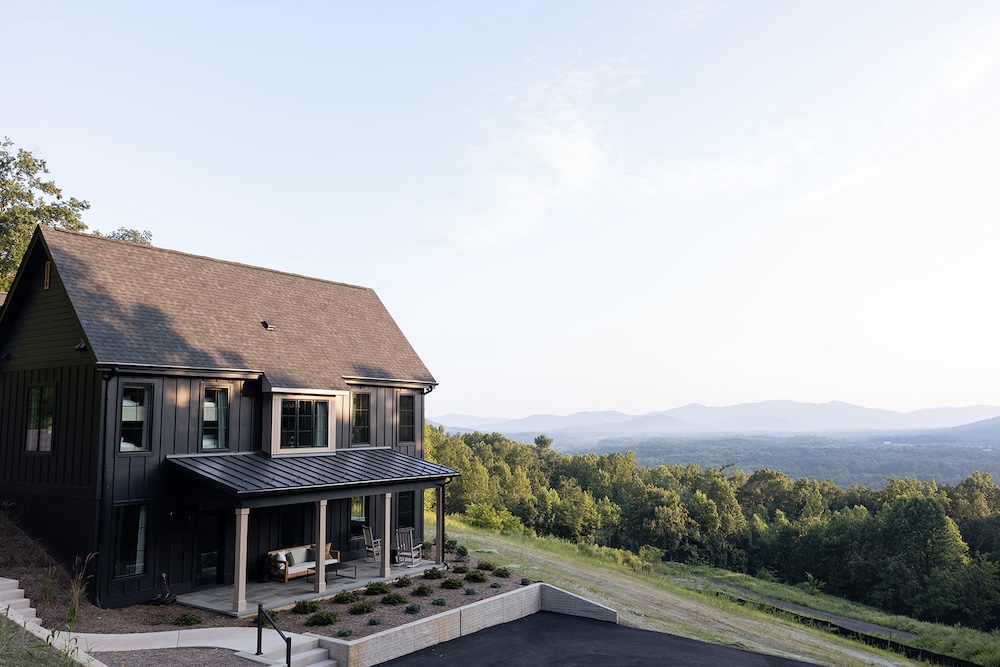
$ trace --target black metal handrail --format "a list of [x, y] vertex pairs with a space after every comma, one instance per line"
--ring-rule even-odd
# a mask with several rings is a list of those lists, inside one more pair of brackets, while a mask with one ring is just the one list
[[266, 619], [286, 643], [286, 667], [291, 667], [292, 661], [292, 642], [291, 638], [286, 636], [278, 627], [273, 619], [264, 608], [262, 604], [258, 604], [257, 625], [258, 632], [257, 635], [257, 650], [256, 655], [262, 655], [262, 636], [264, 619]]

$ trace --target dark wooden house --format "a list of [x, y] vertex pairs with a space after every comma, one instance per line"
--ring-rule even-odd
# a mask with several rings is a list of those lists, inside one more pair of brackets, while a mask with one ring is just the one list
[[[149, 601], [161, 590], [161, 574], [167, 575], [172, 593], [181, 593], [205, 586], [233, 585], [233, 611], [245, 609], [245, 583], [263, 575], [262, 555], [273, 549], [328, 541], [347, 558], [364, 554], [361, 526], [368, 525], [390, 545], [397, 527], [412, 527], [422, 536], [423, 490], [436, 487], [439, 501], [456, 471], [422, 460], [425, 396], [437, 384], [374, 292], [369, 289], [40, 226], [36, 231], [0, 313], [0, 499], [12, 503], [24, 524], [64, 562], [96, 552], [90, 589], [101, 607]], [[384, 549], [382, 569], [388, 573], [390, 549]]]

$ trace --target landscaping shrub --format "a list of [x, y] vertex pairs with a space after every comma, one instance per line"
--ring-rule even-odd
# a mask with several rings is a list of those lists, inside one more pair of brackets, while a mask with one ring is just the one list
[[434, 580], [443, 578], [444, 574], [442, 571], [436, 568], [432, 568], [423, 573], [423, 578], [429, 580]]
[[503, 586], [498, 582], [494, 582], [490, 584], [490, 587], [496, 589], [500, 588]]
[[453, 539], [446, 539], [444, 545], [444, 551], [448, 553], [453, 553], [456, 549], [458, 545], [457, 540]]
[[482, 583], [486, 581], [486, 573], [481, 570], [474, 570], [469, 572], [465, 576], [465, 580], [469, 582], [478, 583]]
[[415, 596], [424, 597], [431, 595], [433, 589], [429, 586], [425, 584], [420, 584], [415, 588], [411, 591], [411, 595]]
[[203, 622], [203, 618], [199, 615], [192, 612], [185, 612], [176, 617], [173, 621], [173, 624], [179, 626], [189, 626], [199, 624]]
[[463, 545], [457, 546], [455, 551], [457, 558], [463, 560], [468, 557], [468, 548]]
[[432, 601], [432, 605], [439, 606], [445, 606], [446, 602], [445, 598], [437, 598]]
[[461, 579], [453, 578], [446, 578], [441, 584], [441, 588], [452, 590], [457, 590], [465, 587]]
[[492, 562], [487, 560], [480, 560], [477, 565], [475, 569], [487, 571], [492, 571], [496, 569], [496, 565]]
[[389, 593], [383, 596], [381, 603], [387, 605], [397, 605], [406, 603], [408, 600], [407, 596], [397, 592]]
[[465, 595], [469, 596], [476, 595], [476, 589], [472, 588], [465, 588], [464, 593]]
[[380, 618], [376, 617], [370, 617], [367, 622], [369, 626], [376, 626], [381, 625], [382, 622]]
[[356, 590], [344, 591], [338, 592], [332, 599], [333, 602], [339, 604], [351, 604], [357, 602], [361, 599], [362, 595], [360, 590], [354, 589]]
[[530, 579], [528, 578], [522, 578], [521, 581], [521, 585], [524, 586], [528, 585], [532, 583]]
[[342, 629], [337, 632], [337, 636], [340, 637], [348, 637], [352, 635], [352, 630], [350, 629]]
[[406, 588], [412, 586], [412, 581], [409, 575], [404, 575], [396, 580], [393, 585], [398, 588]]
[[301, 600], [296, 602], [292, 610], [293, 613], [300, 614], [313, 614], [321, 610], [321, 603], [317, 600]]
[[509, 569], [506, 567], [498, 567], [493, 571], [493, 575], [500, 578], [508, 578], [511, 574]]
[[365, 589], [364, 594], [368, 596], [383, 595], [388, 594], [390, 591], [389, 585], [385, 582], [370, 582]]
[[323, 610], [312, 614], [305, 620], [305, 625], [310, 626], [326, 626], [340, 621], [340, 614], [331, 611]]
[[408, 614], [415, 614], [419, 612], [421, 608], [421, 604], [413, 603], [406, 606], [405, 611]]
[[349, 613], [353, 615], [361, 615], [371, 613], [375, 611], [375, 603], [369, 600], [356, 603], [349, 608]]
[[464, 574], [469, 572], [469, 567], [464, 565], [457, 565], [452, 568], [452, 572], [456, 574]]

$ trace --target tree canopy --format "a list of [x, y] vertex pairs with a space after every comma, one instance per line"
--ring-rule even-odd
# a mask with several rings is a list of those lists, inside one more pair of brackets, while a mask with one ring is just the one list
[[5, 290], [10, 286], [36, 225], [42, 224], [80, 231], [87, 229], [81, 218], [81, 214], [90, 207], [89, 202], [72, 197], [67, 199], [53, 181], [44, 178], [49, 172], [46, 162], [25, 149], [12, 150], [13, 142], [6, 136], [0, 146], [0, 290]]
[[[49, 171], [46, 161], [23, 148], [13, 149], [14, 143], [7, 137], [0, 144], [0, 292], [9, 289], [36, 226], [42, 224], [77, 231], [87, 231], [87, 226], [82, 220], [82, 213], [90, 207], [90, 202], [72, 197], [66, 198], [53, 181], [45, 179]], [[152, 244], [152, 232], [122, 227], [106, 235], [95, 230], [93, 234], [148, 246]]]
[[889, 478], [879, 492], [857, 484], [844, 490], [829, 480], [795, 479], [781, 471], [762, 469], [749, 474], [729, 465], [707, 469], [694, 464], [640, 466], [633, 451], [568, 455], [555, 450], [549, 437], [537, 436], [533, 446], [516, 443], [499, 434], [470, 433], [449, 435], [442, 428], [425, 428], [425, 456], [461, 471], [446, 495], [446, 512], [463, 513], [471, 523], [501, 531], [553, 535], [576, 542], [625, 549], [649, 558], [713, 565], [797, 584], [920, 618], [988, 629], [1000, 626], [1000, 489], [989, 474], [977, 472], [953, 486], [909, 478]]

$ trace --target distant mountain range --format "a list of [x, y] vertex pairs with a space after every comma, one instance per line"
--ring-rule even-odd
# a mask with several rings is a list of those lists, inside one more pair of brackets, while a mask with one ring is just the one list
[[509, 437], [544, 434], [557, 439], [561, 436], [573, 441], [622, 436], [708, 436], [720, 434], [749, 433], [763, 434], [922, 431], [962, 427], [970, 432], [995, 432], [1000, 424], [985, 421], [1000, 417], [1000, 406], [939, 407], [903, 413], [887, 410], [867, 408], [842, 402], [804, 403], [787, 400], [773, 400], [761, 402], [717, 407], [697, 404], [641, 415], [630, 415], [615, 411], [581, 412], [569, 415], [535, 415], [518, 419], [488, 418], [456, 414], [448, 414], [428, 419], [431, 423], [444, 426], [448, 432], [499, 432]]

